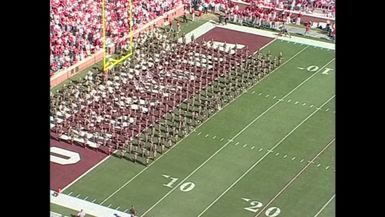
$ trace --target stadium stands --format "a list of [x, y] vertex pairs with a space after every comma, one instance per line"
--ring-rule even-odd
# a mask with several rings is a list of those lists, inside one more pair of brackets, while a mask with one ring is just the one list
[[312, 14], [321, 17], [334, 17], [335, 9], [335, 0], [246, 0], [242, 1], [238, 0], [212, 0], [194, 1], [186, 0], [185, 4], [188, 6], [192, 5], [197, 11], [209, 11], [218, 12], [219, 9], [226, 13], [234, 19], [239, 20], [243, 20], [245, 17], [248, 20], [254, 20], [257, 18], [267, 23], [281, 21], [280, 19], [295, 19], [304, 15]]
[[[50, 75], [75, 64], [80, 61], [93, 54], [102, 48], [102, 0], [51, 0], [50, 42], [51, 44], [50, 61], [51, 65]], [[275, 18], [283, 18], [288, 17], [281, 9], [286, 9], [303, 13], [321, 14], [327, 17], [334, 17], [335, 9], [335, 0], [246, 0], [242, 1], [234, 0], [133, 0], [133, 28], [135, 29], [145, 24], [175, 7], [182, 1], [187, 8], [195, 8], [195, 11], [208, 11], [217, 12], [221, 10], [227, 12], [233, 20], [247, 19], [257, 23], [267, 23], [274, 26], [272, 22], [276, 22]], [[127, 41], [129, 25], [128, 18], [128, 0], [106, 0], [107, 21], [107, 31], [108, 41], [113, 43], [119, 47], [127, 45]], [[237, 2], [250, 4], [246, 9], [239, 9]], [[301, 14], [292, 19], [301, 18]], [[282, 13], [284, 17], [279, 17]], [[258, 8], [262, 10], [254, 10]]]
[[320, 9], [319, 13], [329, 17], [334, 17], [335, 7], [335, 0], [241, 0], [243, 1], [234, 0], [234, 2], [244, 2], [257, 5], [261, 7], [273, 8], [290, 10], [293, 11], [298, 11], [302, 12], [311, 13], [315, 12]]
[[[335, 0], [247, 0], [243, 1], [235, 0], [215, 0], [191, 1], [187, 0], [186, 4], [189, 8], [190, 2], [197, 11], [207, 11], [218, 12], [219, 9], [226, 14], [228, 19], [234, 23], [245, 24], [250, 26], [277, 29], [281, 28], [283, 23], [289, 24], [290, 23], [295, 23], [300, 26], [302, 16], [308, 16], [311, 14], [319, 18], [323, 18], [334, 17], [335, 7]], [[330, 21], [325, 20], [325, 22], [315, 22], [313, 27], [320, 25], [325, 27]], [[328, 26], [332, 28], [331, 32], [333, 32], [334, 27]]]
[[[51, 46], [50, 60], [51, 66], [51, 75], [60, 70], [68, 67], [78, 62], [102, 48], [102, 0], [51, 0], [50, 40]], [[106, 0], [107, 21], [106, 21], [108, 41], [124, 46], [126, 42], [124, 39], [128, 34], [129, 25], [128, 20], [128, 0]], [[177, 0], [134, 0], [133, 17], [133, 28], [135, 29], [175, 7], [181, 1]]]

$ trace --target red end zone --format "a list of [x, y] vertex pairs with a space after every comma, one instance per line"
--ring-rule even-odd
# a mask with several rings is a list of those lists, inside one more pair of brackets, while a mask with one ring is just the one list
[[[50, 189], [53, 190], [62, 189], [68, 185], [83, 174], [94, 166], [108, 156], [108, 155], [102, 152], [93, 150], [75, 145], [72, 145], [54, 140], [51, 139], [50, 144], [51, 151], [50, 174]], [[60, 163], [54, 163], [52, 158], [61, 158], [57, 161]], [[72, 161], [69, 160], [72, 156]], [[59, 161], [62, 160], [63, 162]]]
[[254, 53], [255, 52], [273, 40], [275, 39], [273, 38], [267, 37], [238, 31], [234, 30], [225, 29], [225, 28], [216, 27], [204, 34], [198, 38], [197, 37], [197, 41], [209, 41], [212, 39], [213, 41], [224, 42], [234, 44], [242, 44], [248, 47], [249, 50]]

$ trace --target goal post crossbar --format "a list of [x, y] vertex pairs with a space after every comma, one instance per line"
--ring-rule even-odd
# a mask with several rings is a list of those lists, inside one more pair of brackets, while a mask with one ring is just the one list
[[128, 0], [129, 4], [128, 12], [129, 20], [129, 42], [128, 53], [122, 56], [118, 59], [117, 60], [113, 59], [111, 60], [107, 57], [109, 56], [107, 48], [106, 25], [106, 12], [105, 5], [107, 0], [102, 0], [102, 30], [103, 38], [102, 36], [103, 44], [103, 71], [106, 72], [112, 68], [116, 65], [122, 62], [132, 56], [133, 52], [133, 32], [132, 11], [133, 8], [132, 3], [133, 5], [132, 0]]

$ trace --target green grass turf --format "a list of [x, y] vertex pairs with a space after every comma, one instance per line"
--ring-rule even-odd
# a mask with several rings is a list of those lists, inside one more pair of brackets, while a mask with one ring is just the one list
[[[335, 198], [333, 198], [327, 205], [323, 210], [319, 210], [321, 211], [318, 215], [317, 217], [328, 217], [337, 215], [335, 213]], [[328, 202], [330, 200], [329, 198]], [[327, 200], [325, 203], [326, 204]]]
[[[149, 209], [149, 216], [197, 216], [202, 212], [202, 216], [252, 216], [256, 214], [243, 208], [251, 206], [241, 198], [246, 198], [266, 204], [330, 141], [334, 138], [334, 115], [335, 107], [334, 98], [317, 110], [323, 104], [335, 94], [334, 85], [335, 73], [334, 69], [327, 75], [298, 69], [297, 67], [307, 67], [311, 65], [334, 68], [334, 51], [285, 42], [279, 39], [265, 48], [263, 52], [270, 51], [274, 54], [282, 52], [286, 61], [295, 55], [295, 57], [223, 109], [167, 153], [147, 168], [124, 160], [111, 157], [63, 192], [81, 194], [80, 198], [87, 197], [105, 206], [118, 207], [123, 210], [134, 205], [141, 215]], [[263, 211], [273, 206], [280, 208], [282, 213], [277, 216], [313, 216], [334, 193], [334, 144], [315, 160], [316, 165], [311, 165], [278, 197]], [[189, 182], [195, 183], [195, 187], [187, 192], [180, 190], [182, 184], [189, 186]], [[332, 203], [323, 212], [325, 216], [334, 216]], [[178, 180], [170, 187], [164, 186], [172, 180], [162, 175], [168, 175]], [[266, 151], [282, 141], [271, 153]], [[140, 174], [128, 183], [139, 171]], [[295, 202], [301, 201], [303, 208]]]
[[[80, 211], [79, 210], [75, 210], [69, 209], [65, 207], [61, 206], [51, 203], [50, 206], [50, 211], [52, 211], [59, 214], [63, 214], [62, 215], [70, 217], [71, 215], [72, 214], [76, 214]], [[94, 217], [94, 216], [87, 214], [86, 213], [86, 217]]]

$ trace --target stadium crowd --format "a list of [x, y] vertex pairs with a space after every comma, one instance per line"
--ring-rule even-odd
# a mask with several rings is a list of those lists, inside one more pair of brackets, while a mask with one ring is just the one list
[[291, 10], [293, 11], [311, 13], [315, 12], [315, 10], [319, 9], [321, 14], [328, 17], [334, 17], [335, 7], [335, 0], [184, 0], [185, 4], [189, 5], [191, 4], [194, 9], [199, 11], [212, 10], [215, 8], [220, 7], [225, 8], [223, 9], [230, 8], [237, 5], [233, 3], [240, 2], [248, 3], [251, 5], [258, 5], [259, 7], [270, 8]]
[[[218, 12], [222, 11], [226, 13], [227, 18], [234, 22], [250, 22], [257, 25], [276, 27], [278, 22], [287, 21], [294, 19], [299, 24], [302, 14], [298, 14], [295, 18], [288, 12], [284, 12], [280, 9], [287, 9], [296, 10], [302, 12], [312, 12], [315, 8], [319, 8], [325, 11], [328, 16], [334, 16], [335, 8], [335, 0], [243, 0], [251, 5], [241, 9], [231, 0], [133, 0], [133, 18], [132, 27], [135, 29], [162, 15], [173, 8], [180, 3], [183, 2], [190, 13]], [[102, 48], [102, 0], [51, 0], [50, 39], [51, 46], [50, 59], [51, 75], [76, 63], [93, 54]], [[127, 43], [129, 24], [128, 14], [129, 0], [106, 0], [106, 28], [107, 42], [111, 42], [120, 47], [124, 47]]]
[[[305, 13], [313, 12], [317, 8], [322, 10], [324, 17], [334, 17], [335, 7], [335, 0], [247, 0], [243, 1], [251, 4], [240, 7], [235, 1], [229, 0], [192, 0], [190, 5], [189, 1], [185, 2], [185, 7], [188, 8], [189, 12], [198, 14], [210, 12], [217, 13], [222, 12], [224, 15], [225, 22], [229, 21], [243, 25], [244, 24], [256, 27], [261, 27], [280, 30], [284, 29], [284, 24], [294, 23], [297, 25], [301, 25], [301, 19]], [[335, 25], [328, 20], [327, 19], [326, 25], [323, 29], [328, 32], [329, 37], [334, 38], [335, 32]], [[307, 29], [313, 24], [309, 21], [303, 22]], [[292, 13], [296, 11], [299, 13]]]
[[[102, 0], [51, 0], [50, 27], [50, 33], [51, 53], [50, 51], [51, 74], [74, 64], [92, 54], [102, 48]], [[128, 36], [129, 28], [128, 14], [129, 4], [129, 0], [106, 0], [105, 4], [107, 33], [107, 41], [115, 43], [119, 46], [124, 46], [127, 41], [123, 39]], [[133, 30], [145, 24], [175, 7], [181, 0], [133, 0]]]

